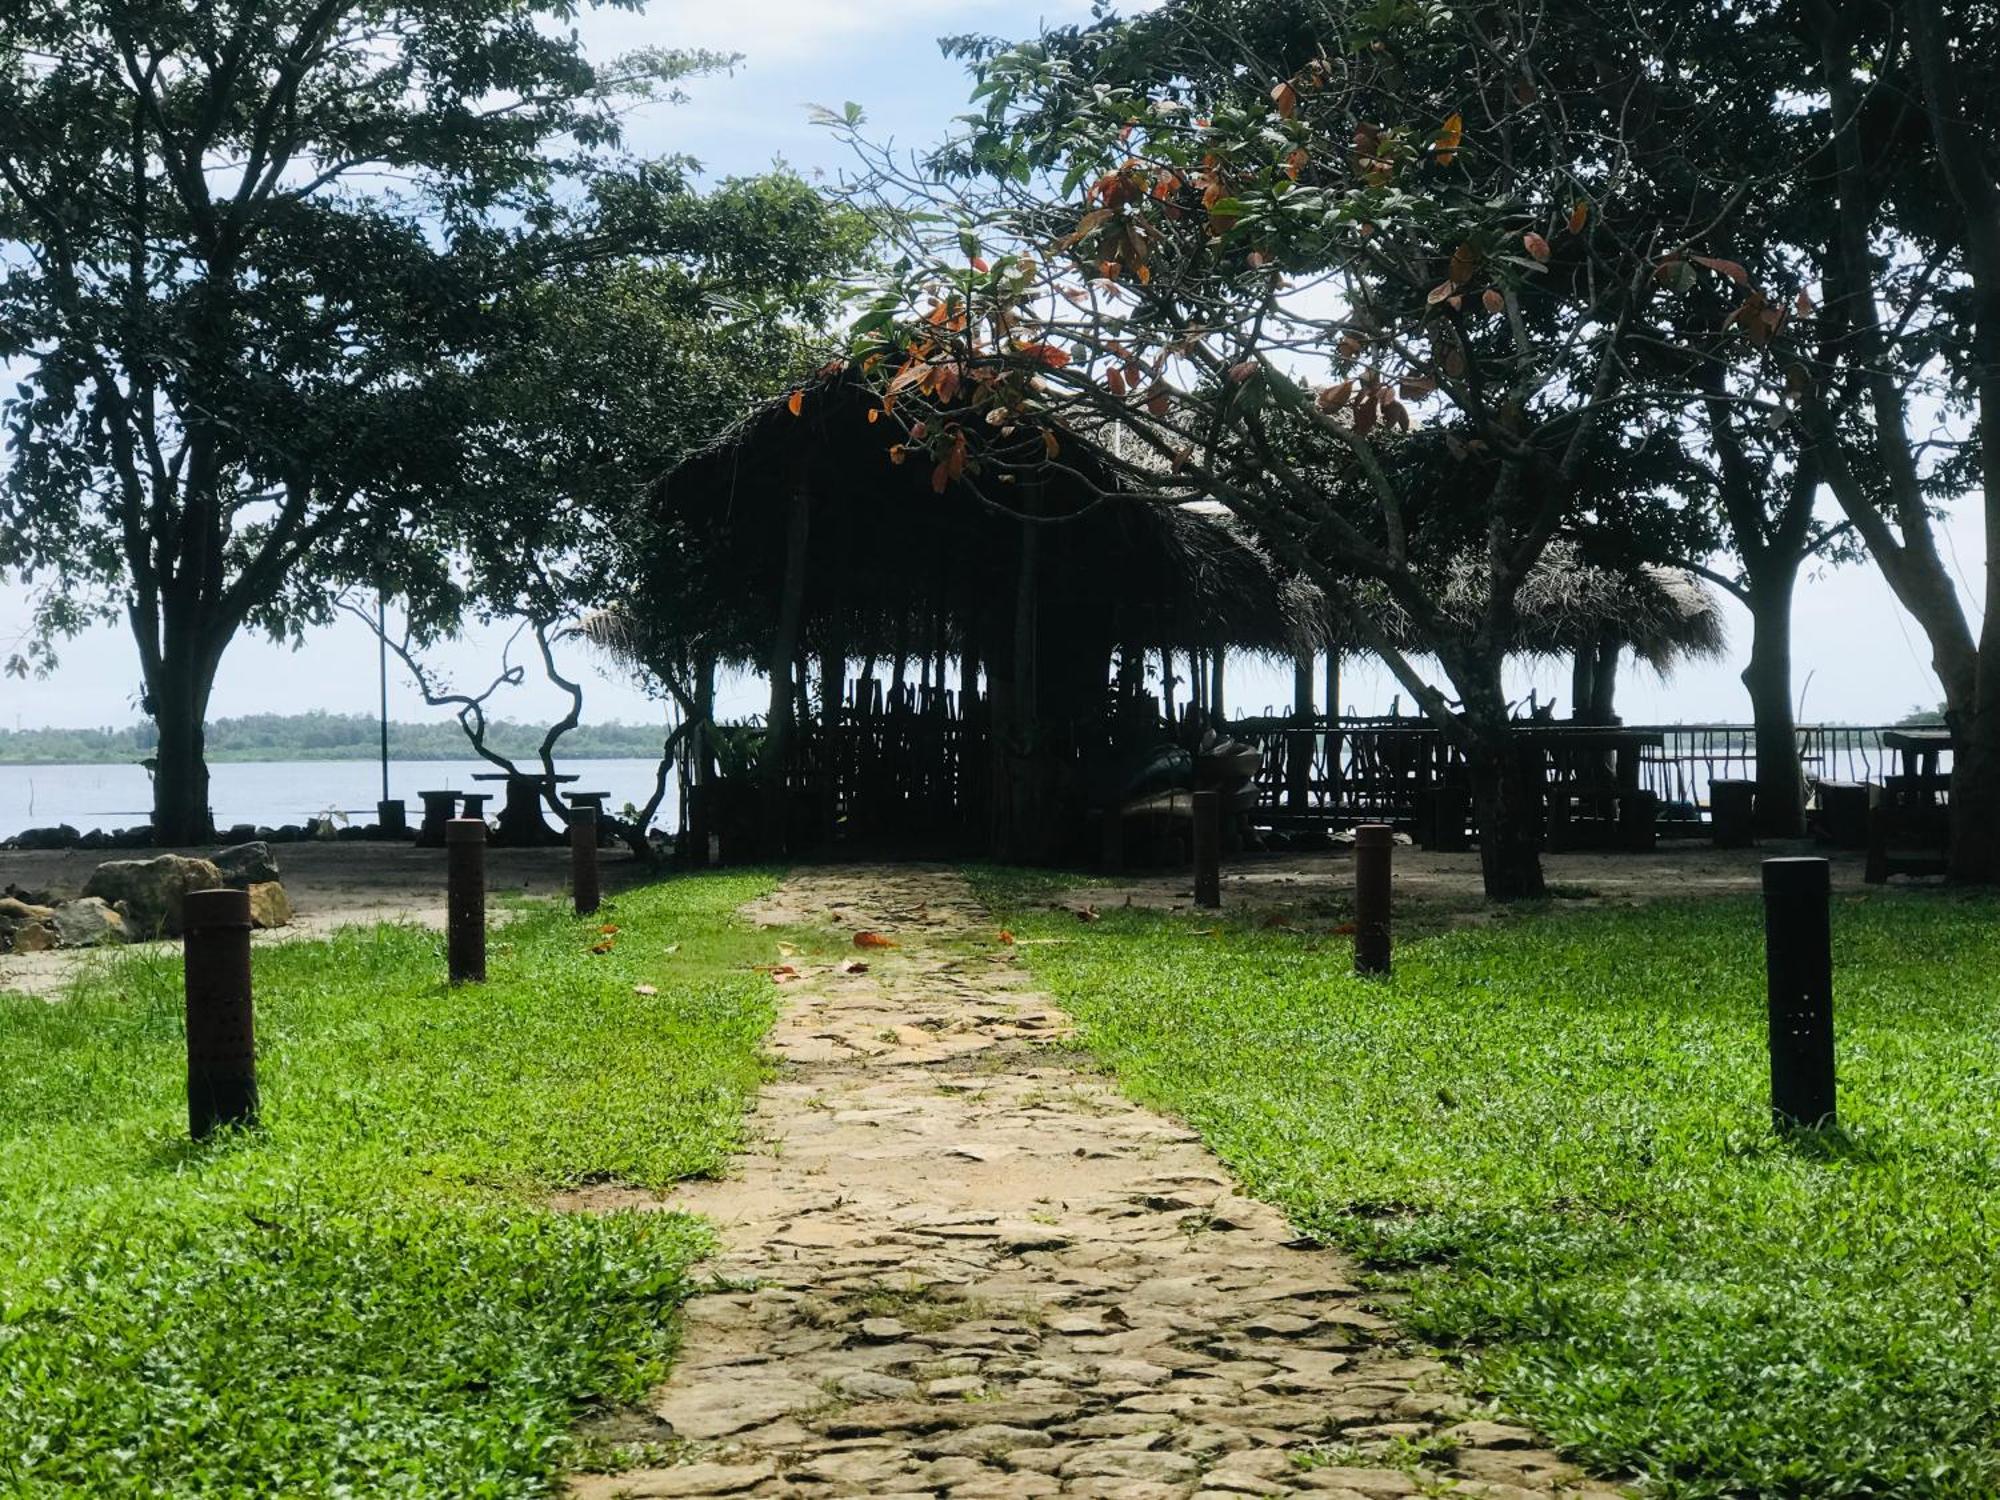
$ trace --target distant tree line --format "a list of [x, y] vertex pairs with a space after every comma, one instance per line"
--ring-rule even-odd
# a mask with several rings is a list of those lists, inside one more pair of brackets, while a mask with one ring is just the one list
[[[380, 753], [380, 722], [369, 715], [316, 712], [294, 715], [264, 714], [214, 720], [205, 727], [210, 758], [222, 762], [373, 759]], [[50, 728], [0, 731], [0, 764], [114, 764], [148, 760], [157, 751], [158, 730], [151, 722], [116, 728]], [[656, 758], [665, 732], [660, 726], [614, 722], [578, 726], [563, 739], [565, 759]], [[398, 760], [456, 760], [469, 758], [464, 735], [456, 722], [408, 723], [390, 722], [389, 753]], [[544, 731], [539, 727], [498, 720], [489, 727], [488, 740], [509, 755], [532, 755]]]

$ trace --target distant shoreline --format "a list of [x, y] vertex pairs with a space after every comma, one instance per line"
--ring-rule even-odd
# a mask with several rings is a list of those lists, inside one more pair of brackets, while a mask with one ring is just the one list
[[[377, 762], [381, 758], [378, 749], [361, 752], [334, 750], [321, 752], [297, 751], [256, 754], [239, 752], [206, 754], [205, 761], [208, 765], [233, 764], [332, 763]], [[0, 767], [27, 767], [140, 766], [145, 758], [115, 755], [26, 758], [0, 755]], [[404, 752], [392, 747], [388, 759], [393, 763], [434, 762], [475, 762], [483, 759], [468, 748], [456, 753], [427, 750]], [[617, 747], [575, 752], [563, 751], [554, 757], [558, 762], [628, 760], [655, 760], [659, 757]], [[517, 763], [539, 764], [539, 754], [531, 751], [507, 757]]]

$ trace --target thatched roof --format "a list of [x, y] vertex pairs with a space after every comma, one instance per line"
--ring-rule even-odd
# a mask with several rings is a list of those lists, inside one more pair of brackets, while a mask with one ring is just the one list
[[[1663, 674], [1684, 661], [1717, 658], [1726, 653], [1728, 636], [1719, 601], [1706, 583], [1686, 570], [1652, 565], [1623, 570], [1586, 562], [1575, 542], [1558, 538], [1529, 572], [1516, 597], [1517, 622], [1512, 651], [1523, 656], [1566, 657], [1608, 638], [1631, 648], [1638, 659]], [[1454, 560], [1444, 571], [1440, 595], [1443, 611], [1470, 632], [1476, 629], [1487, 599], [1487, 573], [1482, 559], [1468, 556]], [[1382, 596], [1367, 603], [1406, 650], [1423, 651], [1426, 646], [1403, 611]]]
[[[699, 634], [725, 660], [762, 663], [777, 610], [794, 496], [803, 488], [810, 496], [807, 649], [835, 649], [852, 659], [968, 647], [989, 666], [1012, 652], [1026, 510], [1033, 513], [1042, 627], [1040, 654], [1071, 649], [1100, 661], [1116, 645], [1214, 647], [1285, 655], [1310, 640], [1311, 596], [1286, 579], [1234, 523], [1200, 508], [1120, 495], [1116, 484], [1079, 444], [1062, 445], [1050, 466], [1039, 430], [1004, 437], [980, 426], [980, 472], [934, 490], [930, 463], [921, 455], [897, 463], [891, 453], [905, 437], [898, 423], [881, 418], [878, 397], [851, 371], [829, 369], [794, 393], [761, 406], [661, 479], [654, 490], [656, 576], [640, 580], [628, 623], [665, 641]], [[641, 643], [622, 630], [628, 652]]]

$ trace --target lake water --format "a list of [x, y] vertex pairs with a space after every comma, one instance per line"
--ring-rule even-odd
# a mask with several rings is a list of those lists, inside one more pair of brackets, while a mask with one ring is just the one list
[[[370, 761], [220, 763], [211, 766], [211, 803], [218, 828], [244, 823], [272, 826], [296, 824], [337, 810], [358, 822], [373, 822], [381, 787], [381, 763]], [[144, 767], [125, 765], [0, 765], [0, 838], [27, 828], [68, 824], [80, 829], [128, 827], [150, 821], [151, 781]], [[421, 814], [418, 790], [501, 791], [497, 783], [474, 783], [473, 776], [495, 769], [482, 761], [390, 761], [390, 794], [405, 801], [413, 823]], [[639, 807], [650, 796], [658, 762], [640, 759], [558, 761], [558, 772], [580, 774], [571, 789], [608, 792], [607, 810], [615, 812], [629, 802]], [[677, 820], [674, 782], [670, 777], [667, 796], [655, 818], [656, 826], [672, 828]]]

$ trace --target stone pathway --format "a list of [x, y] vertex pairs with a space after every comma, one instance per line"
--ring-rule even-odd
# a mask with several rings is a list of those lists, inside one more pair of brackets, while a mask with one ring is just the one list
[[1296, 1241], [1278, 1211], [1245, 1197], [1192, 1133], [1129, 1101], [1072, 1049], [1051, 1046], [1067, 1029], [953, 872], [911, 868], [803, 870], [752, 913], [762, 922], [880, 931], [898, 947], [852, 951], [865, 973], [801, 959], [770, 1045], [782, 1072], [764, 1091], [752, 1127], [763, 1145], [725, 1181], [687, 1185], [670, 1202], [716, 1221], [725, 1248], [707, 1268], [720, 1287], [688, 1304], [683, 1354], [652, 1406], [688, 1460], [669, 1467], [574, 1479], [572, 1500], [710, 1495], [1028, 1497], [1057, 1495], [1220, 1499], [1304, 1493], [1368, 1500], [1411, 1494], [1610, 1498], [1520, 1429], [1472, 1419], [1442, 1365], [1401, 1343], [1356, 1288], [1348, 1261]]

